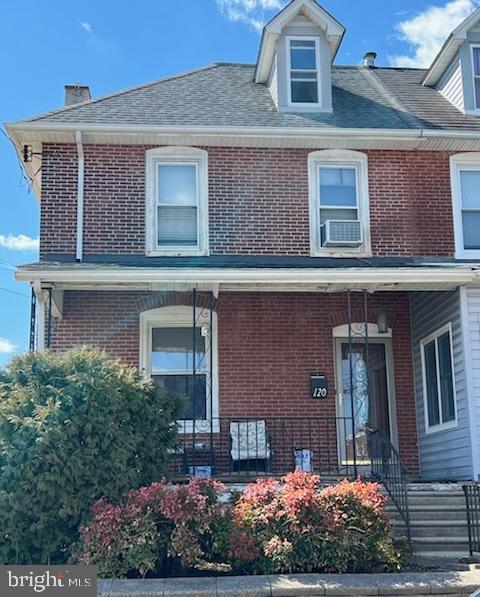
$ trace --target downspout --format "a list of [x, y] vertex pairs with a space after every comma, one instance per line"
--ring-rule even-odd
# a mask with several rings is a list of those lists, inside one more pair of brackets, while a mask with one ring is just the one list
[[77, 129], [75, 136], [78, 160], [77, 181], [77, 223], [76, 246], [76, 259], [79, 263], [83, 258], [83, 224], [84, 202], [84, 156], [82, 140], [82, 132]]

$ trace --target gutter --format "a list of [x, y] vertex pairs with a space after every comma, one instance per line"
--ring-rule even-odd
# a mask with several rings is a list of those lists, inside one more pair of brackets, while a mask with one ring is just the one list
[[433, 267], [411, 268], [407, 267], [374, 269], [370, 268], [344, 268], [340, 270], [332, 268], [306, 268], [301, 270], [294, 268], [268, 268], [256, 269], [210, 268], [206, 269], [178, 267], [97, 267], [93, 266], [47, 268], [43, 269], [24, 266], [17, 270], [15, 276], [18, 281], [42, 281], [54, 283], [132, 283], [171, 282], [246, 283], [266, 285], [270, 283], [303, 283], [326, 284], [343, 283], [360, 285], [406, 283], [441, 283], [468, 284], [480, 281], [479, 271], [471, 267], [458, 269]]
[[257, 127], [235, 126], [157, 125], [126, 125], [75, 123], [44, 123], [36, 121], [22, 122], [5, 123], [5, 127], [9, 132], [16, 133], [34, 131], [56, 132], [109, 133], [153, 134], [228, 135], [287, 137], [291, 136], [310, 137], [356, 137], [401, 138], [414, 139], [434, 137], [480, 139], [480, 131], [473, 131], [464, 129], [452, 130], [420, 128], [404, 129], [351, 128], [291, 127]]
[[77, 183], [77, 226], [76, 249], [76, 260], [80, 262], [83, 257], [83, 224], [84, 202], [84, 156], [82, 140], [82, 132], [77, 129], [75, 136], [78, 160]]

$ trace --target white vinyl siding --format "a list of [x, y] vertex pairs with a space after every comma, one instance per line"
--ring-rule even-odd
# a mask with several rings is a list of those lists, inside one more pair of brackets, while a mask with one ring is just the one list
[[465, 108], [464, 103], [464, 94], [462, 74], [462, 66], [460, 60], [457, 58], [448, 70], [438, 85], [438, 89], [443, 96], [460, 111], [464, 112]]
[[[467, 374], [465, 365], [462, 328], [460, 312], [460, 301], [458, 291], [450, 292], [427, 292], [411, 292], [411, 316], [417, 424], [421, 478], [427, 480], [442, 480], [469, 479], [472, 475], [472, 459], [470, 435], [469, 412], [467, 392]], [[451, 321], [457, 420], [457, 426], [437, 432], [427, 433], [422, 366], [421, 346], [420, 341], [434, 332]]]

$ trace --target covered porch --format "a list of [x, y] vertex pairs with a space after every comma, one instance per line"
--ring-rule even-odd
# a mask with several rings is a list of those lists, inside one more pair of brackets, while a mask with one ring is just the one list
[[[410, 479], [427, 478], [422, 459], [422, 444], [429, 451], [432, 443], [425, 432], [425, 408], [430, 406], [424, 401], [421, 341], [448, 322], [453, 326], [449, 336], [452, 359], [456, 340], [456, 298], [458, 286], [475, 278], [470, 268], [423, 267], [320, 269], [237, 270], [146, 268], [107, 268], [87, 264], [65, 265], [39, 273], [35, 291], [37, 317], [32, 318], [32, 340], [56, 351], [77, 344], [94, 344], [134, 366], [164, 388], [167, 394], [184, 396], [185, 416], [178, 422], [181, 445], [172, 458], [172, 474], [177, 480], [193, 474], [237, 479], [266, 475], [281, 475], [297, 468], [317, 472], [325, 477], [379, 476], [379, 466], [389, 462], [396, 475], [405, 473]], [[455, 424], [463, 417], [457, 402], [454, 406]], [[457, 366], [452, 367], [452, 376], [462, 375]], [[444, 452], [445, 463], [452, 455]]]

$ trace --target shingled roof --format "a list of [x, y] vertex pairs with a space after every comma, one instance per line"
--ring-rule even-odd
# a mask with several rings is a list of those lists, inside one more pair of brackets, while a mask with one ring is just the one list
[[332, 66], [333, 113], [287, 113], [277, 111], [266, 85], [254, 83], [255, 64], [216, 63], [204, 68], [174, 76], [30, 118], [23, 122], [82, 124], [176, 126], [222, 126], [288, 128], [361, 129], [423, 129], [480, 131], [480, 119], [462, 114], [437, 91], [420, 83], [426, 71], [422, 69], [368, 68], [358, 66]]

